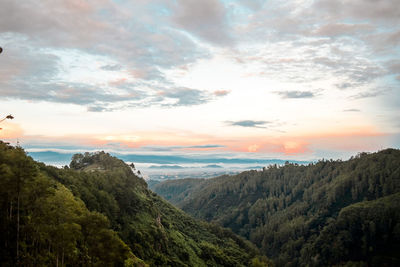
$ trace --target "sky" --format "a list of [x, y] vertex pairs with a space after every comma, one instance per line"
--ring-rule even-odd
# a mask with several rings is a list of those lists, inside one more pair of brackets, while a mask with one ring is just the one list
[[1, 122], [0, 139], [14, 144], [18, 142], [29, 151], [90, 151], [99, 150], [140, 154], [190, 155], [309, 160], [324, 158], [345, 159], [362, 151], [375, 151], [389, 147], [400, 148], [400, 6], [397, 0], [291, 0], [285, 1], [229, 0], [98, 0], [94, 1], [66, 0], [19, 1], [2, 0], [0, 11], [0, 80], [0, 119], [11, 113], [15, 118]]

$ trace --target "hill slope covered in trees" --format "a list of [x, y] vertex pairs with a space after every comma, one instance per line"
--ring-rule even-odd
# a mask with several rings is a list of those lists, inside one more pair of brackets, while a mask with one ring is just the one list
[[0, 205], [1, 209], [0, 224], [0, 265], [5, 266], [25, 265], [30, 266], [155, 266], [245, 266], [261, 264], [265, 265], [266, 259], [260, 257], [256, 248], [230, 231], [217, 226], [195, 220], [147, 189], [145, 181], [133, 174], [131, 168], [122, 161], [103, 152], [79, 154], [75, 155], [69, 167], [61, 169], [49, 166], [36, 162], [26, 155], [22, 148], [10, 146], [0, 141]]
[[233, 176], [225, 176], [204, 180], [189, 179], [169, 181], [154, 185], [153, 190], [195, 217], [214, 222], [231, 229], [254, 243], [279, 266], [287, 266], [308, 265], [313, 266], [343, 264], [347, 262], [359, 262], [375, 266], [400, 266], [400, 234], [400, 150], [388, 149], [372, 154], [362, 153], [347, 161], [322, 161], [306, 166], [294, 164], [286, 164], [281, 167], [274, 165], [260, 171], [249, 171]]

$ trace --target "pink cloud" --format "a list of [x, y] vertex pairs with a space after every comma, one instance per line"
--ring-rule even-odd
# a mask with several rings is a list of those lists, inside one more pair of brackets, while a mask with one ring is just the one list
[[223, 96], [225, 96], [229, 94], [231, 92], [228, 90], [216, 90], [215, 92], [214, 90], [214, 95], [218, 97]]
[[127, 78], [123, 77], [124, 78], [117, 79], [109, 82], [108, 84], [111, 86], [119, 86], [127, 82]]

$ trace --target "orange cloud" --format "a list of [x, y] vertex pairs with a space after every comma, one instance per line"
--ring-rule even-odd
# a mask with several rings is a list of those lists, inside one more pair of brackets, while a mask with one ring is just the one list
[[[141, 132], [104, 135], [87, 135], [55, 137], [38, 136], [34, 137], [22, 136], [21, 141], [25, 142], [34, 141], [38, 141], [49, 144], [66, 143], [90, 147], [92, 146], [97, 149], [110, 149], [115, 148], [131, 150], [138, 149], [145, 147], [160, 147], [161, 152], [163, 147], [174, 150], [183, 152], [196, 151], [208, 151], [252, 153], [262, 154], [274, 157], [286, 156], [301, 159], [312, 157], [314, 152], [321, 151], [325, 151], [340, 152], [351, 152], [355, 153], [363, 151], [372, 151], [380, 149], [383, 147], [390, 147], [388, 135], [372, 131], [350, 131], [342, 133], [326, 133], [298, 136], [293, 136], [285, 135], [277, 137], [267, 136], [242, 136], [226, 138], [203, 134], [197, 134], [192, 132], [178, 131], [165, 131], [161, 132], [151, 131], [147, 132], [141, 131]], [[18, 131], [17, 125], [13, 125], [14, 129], [12, 132], [8, 122], [7, 134], [7, 138], [14, 138], [22, 135], [22, 130]], [[0, 137], [6, 133], [0, 131]]]
[[259, 150], [259, 145], [255, 144], [248, 146], [247, 150], [249, 151], [247, 152], [257, 152], [258, 148]]
[[236, 140], [235, 142], [223, 143], [227, 146], [225, 150], [230, 151], [242, 152], [263, 153], [274, 154], [279, 153], [287, 155], [292, 155], [301, 154], [309, 152], [308, 146], [308, 142], [298, 140], [294, 141], [290, 139], [289, 140], [281, 139], [276, 139], [270, 138], [266, 142], [264, 137], [259, 139], [253, 139], [251, 143], [246, 140]]
[[303, 141], [292, 141], [288, 140], [290, 141], [284, 141], [280, 148], [280, 149], [277, 150], [277, 152], [281, 152], [287, 155], [294, 154], [302, 154], [308, 152], [309, 150], [307, 147], [307, 143], [306, 143]]
[[[296, 136], [286, 135], [275, 137], [270, 136], [246, 137], [238, 137], [231, 140], [211, 140], [210, 143], [217, 143], [225, 146], [224, 151], [247, 152], [273, 154], [277, 153], [291, 156], [310, 155], [316, 150], [347, 151], [352, 151], [356, 152], [377, 150], [385, 147], [385, 143], [388, 139], [386, 134], [376, 131], [372, 128], [364, 127], [349, 129], [340, 129], [336, 131], [320, 133], [305, 134]], [[390, 146], [389, 142], [386, 146]]]
[[[214, 143], [210, 143], [212, 139], [208, 136], [204, 135], [194, 134], [181, 132], [178, 134], [174, 132], [137, 132], [133, 134], [122, 134], [104, 135], [97, 136], [92, 139], [91, 143], [95, 145], [105, 145], [108, 143], [118, 143], [125, 147], [132, 148], [138, 148], [148, 146], [201, 146], [210, 144]], [[207, 148], [201, 148], [200, 150], [209, 149]], [[197, 150], [198, 148], [194, 147], [193, 150]]]

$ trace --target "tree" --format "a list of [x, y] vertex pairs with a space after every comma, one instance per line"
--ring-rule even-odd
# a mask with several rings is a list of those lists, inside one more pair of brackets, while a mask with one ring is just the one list
[[[0, 122], [2, 122], [7, 119], [14, 119], [14, 117], [10, 114], [11, 115], [7, 115], [5, 118], [1, 119], [0, 118]], [[0, 49], [0, 54], [2, 50], [1, 51], [1, 46]], [[1, 127], [0, 130], [2, 129]]]
[[15, 179], [13, 179], [13, 188], [12, 192], [13, 196], [10, 203], [10, 210], [11, 218], [12, 214], [12, 209], [13, 203], [15, 200], [17, 205], [16, 210], [17, 214], [16, 223], [17, 224], [16, 231], [16, 251], [17, 263], [19, 260], [19, 250], [20, 228], [20, 212], [21, 210], [20, 203], [22, 191], [26, 183], [33, 179], [37, 174], [37, 169], [32, 159], [26, 156], [24, 150], [20, 147], [16, 147], [12, 152], [10, 158], [11, 162], [11, 171]]

